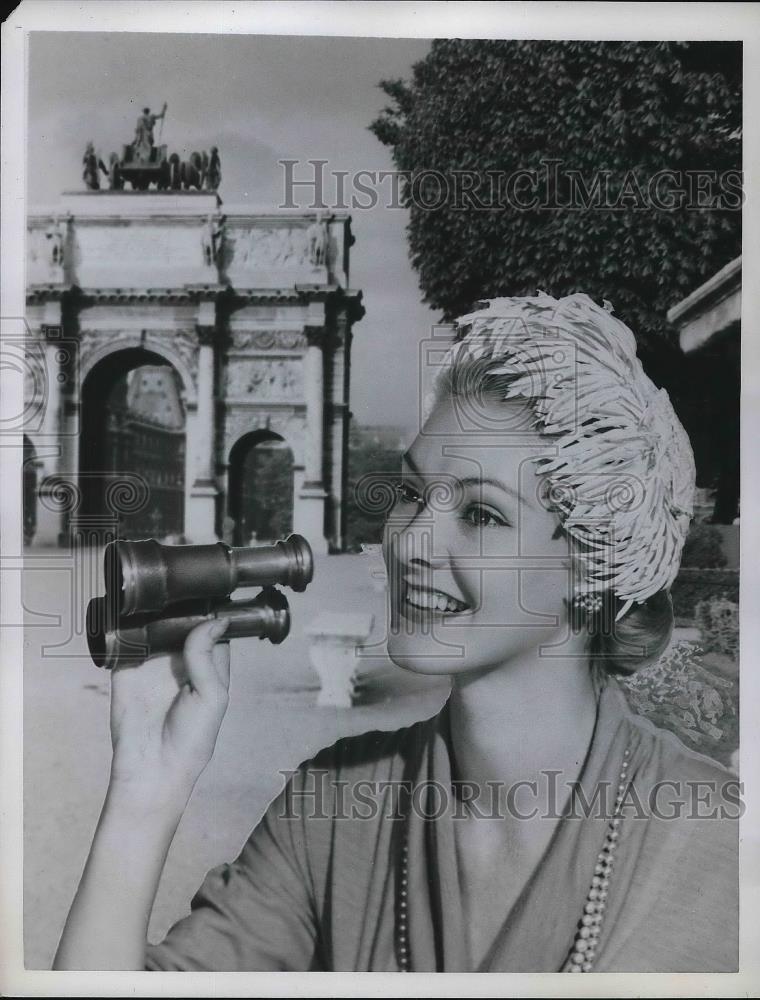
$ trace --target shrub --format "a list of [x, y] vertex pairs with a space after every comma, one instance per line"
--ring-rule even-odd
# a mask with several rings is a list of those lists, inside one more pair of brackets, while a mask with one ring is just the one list
[[719, 531], [715, 526], [702, 522], [693, 522], [690, 529], [684, 545], [681, 562], [681, 567], [716, 568], [725, 567], [727, 560], [722, 548], [722, 537]]
[[699, 601], [695, 609], [695, 618], [700, 631], [701, 642], [705, 651], [721, 653], [737, 659], [739, 647], [739, 604], [721, 597], [714, 597], [707, 600]]
[[691, 623], [695, 620], [696, 606], [700, 601], [718, 597], [723, 597], [738, 604], [739, 594], [739, 571], [734, 569], [701, 569], [693, 567], [681, 569], [671, 588], [676, 624]]
[[699, 643], [681, 642], [673, 645], [655, 664], [619, 681], [634, 711], [650, 719], [656, 725], [671, 731], [687, 746], [730, 766], [732, 756], [738, 745], [738, 682], [713, 671], [701, 658], [703, 650]]

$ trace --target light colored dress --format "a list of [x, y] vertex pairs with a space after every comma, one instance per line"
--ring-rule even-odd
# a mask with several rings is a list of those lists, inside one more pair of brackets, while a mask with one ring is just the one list
[[[616, 790], [625, 749], [629, 749], [630, 810], [624, 810], [593, 971], [726, 972], [738, 969], [738, 781], [732, 773], [708, 758], [686, 749], [674, 736], [631, 712], [617, 682], [609, 679], [601, 690], [594, 734], [576, 789], [541, 861], [508, 914], [489, 952], [476, 971], [471, 967], [462, 915], [454, 831], [456, 799], [444, 796], [445, 808], [440, 810], [440, 788], [452, 789], [447, 706], [435, 717], [392, 733], [374, 732], [342, 740], [301, 766], [269, 807], [235, 862], [212, 869], [192, 902], [192, 913], [173, 927], [162, 943], [148, 947], [147, 968], [155, 970], [314, 970], [393, 971], [398, 969], [397, 938], [401, 845], [408, 838], [408, 938], [412, 971], [556, 972], [567, 968], [599, 855], [610, 827], [608, 810], [580, 808], [580, 795], [593, 804], [596, 789]], [[411, 791], [418, 808], [408, 809]]]

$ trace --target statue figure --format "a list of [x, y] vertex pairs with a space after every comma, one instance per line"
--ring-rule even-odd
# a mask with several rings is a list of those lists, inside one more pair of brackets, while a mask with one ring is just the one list
[[217, 190], [221, 181], [221, 167], [219, 151], [217, 146], [211, 146], [210, 154], [205, 176], [206, 184], [206, 189], [213, 191]]
[[119, 190], [123, 189], [123, 180], [120, 169], [120, 161], [117, 153], [111, 152], [109, 159], [110, 170], [109, 172], [110, 190]]
[[137, 122], [133, 147], [135, 160], [150, 160], [154, 141], [153, 131], [157, 121], [164, 118], [167, 108], [165, 101], [162, 110], [159, 114], [152, 114], [149, 108], [144, 108], [142, 114]]
[[329, 219], [325, 219], [322, 212], [318, 212], [315, 220], [308, 228], [306, 232], [307, 248], [309, 260], [312, 266], [316, 268], [325, 266], [327, 262], [327, 256], [329, 236]]
[[93, 143], [90, 140], [87, 144], [83, 159], [83, 179], [88, 190], [99, 190], [100, 186], [99, 171], [101, 170], [108, 176], [108, 170], [102, 161], [95, 152]]
[[184, 190], [189, 190], [193, 188], [201, 190], [201, 180], [202, 158], [200, 153], [195, 151], [190, 154], [188, 160], [182, 162], [180, 167], [182, 186]]
[[209, 214], [205, 225], [201, 235], [204, 263], [209, 267], [213, 266], [217, 261], [220, 255], [222, 242], [224, 233], [224, 217], [219, 217], [215, 218], [212, 214]]
[[54, 269], [63, 268], [64, 260], [65, 238], [65, 225], [61, 221], [56, 214], [45, 233], [46, 239], [50, 240], [50, 263]]
[[169, 160], [169, 186], [171, 190], [180, 190], [182, 185], [181, 164], [179, 155], [175, 152], [170, 155]]

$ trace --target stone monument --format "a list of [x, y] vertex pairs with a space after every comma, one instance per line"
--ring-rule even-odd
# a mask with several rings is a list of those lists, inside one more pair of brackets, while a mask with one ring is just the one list
[[[169, 364], [176, 373], [185, 420], [183, 538], [192, 543], [211, 542], [229, 535], [235, 512], [236, 463], [261, 442], [283, 442], [292, 451], [293, 530], [306, 535], [316, 552], [342, 549], [349, 411], [349, 381], [352, 326], [362, 316], [361, 293], [349, 286], [348, 259], [352, 239], [350, 216], [340, 213], [318, 220], [313, 213], [254, 212], [247, 206], [224, 205], [214, 187], [221, 178], [219, 151], [213, 146], [205, 164], [200, 155], [177, 173], [199, 183], [176, 188], [162, 182], [166, 148], [152, 142], [156, 115], [140, 119], [131, 154], [110, 161], [110, 189], [63, 193], [58, 206], [29, 212], [27, 251], [29, 356], [43, 358], [46, 398], [41, 426], [28, 434], [38, 465], [34, 544], [69, 543], [87, 520], [120, 516], [105, 503], [88, 497], [87, 483], [104, 471], [99, 456], [107, 446], [102, 403], [115, 379], [141, 365]], [[314, 226], [320, 227], [319, 268], [315, 269]], [[140, 468], [122, 470], [126, 478], [141, 476]], [[38, 392], [30, 377], [29, 394]]]

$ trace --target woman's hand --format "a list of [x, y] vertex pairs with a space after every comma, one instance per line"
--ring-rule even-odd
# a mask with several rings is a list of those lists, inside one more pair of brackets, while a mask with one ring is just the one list
[[146, 799], [154, 790], [160, 795], [168, 790], [188, 797], [195, 783], [211, 758], [228, 702], [229, 676], [229, 647], [228, 643], [216, 644], [226, 630], [228, 619], [207, 621], [195, 627], [187, 637], [183, 652], [153, 657], [136, 666], [117, 666], [111, 673], [111, 732], [113, 752], [111, 775], [112, 791], [128, 790]]

